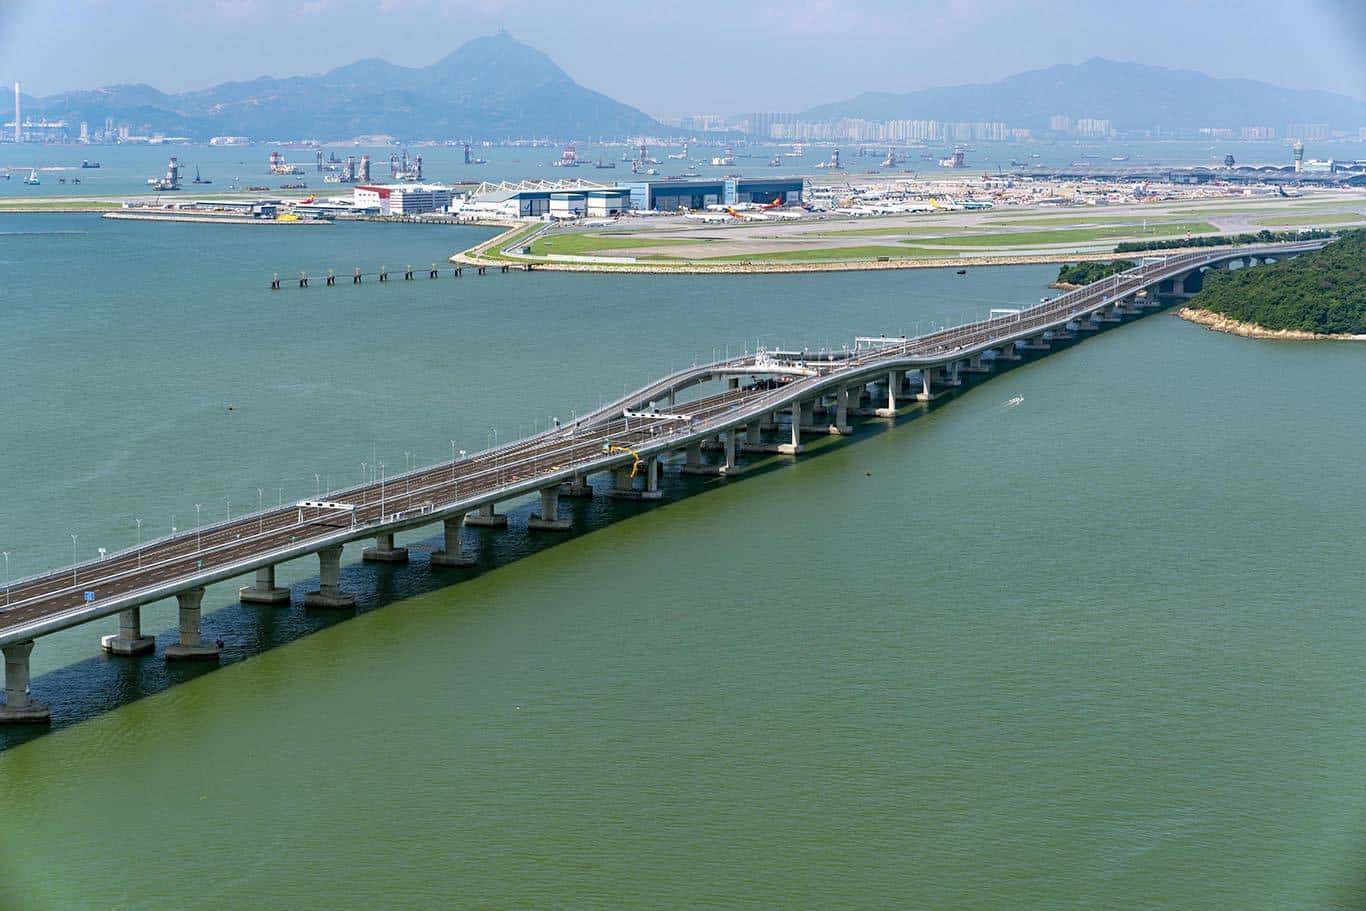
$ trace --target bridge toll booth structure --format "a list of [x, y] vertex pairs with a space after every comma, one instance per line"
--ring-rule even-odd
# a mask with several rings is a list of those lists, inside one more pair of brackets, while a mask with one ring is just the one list
[[528, 517], [528, 528], [532, 530], [561, 531], [569, 531], [572, 527], [572, 520], [568, 518], [559, 518], [558, 509], [560, 485], [557, 484], [540, 489], [540, 511]]
[[305, 607], [317, 607], [341, 609], [353, 609], [356, 605], [354, 594], [340, 590], [340, 568], [343, 549], [341, 544], [324, 548], [318, 551], [320, 570], [320, 589], [306, 593], [304, 601]]
[[395, 545], [393, 532], [387, 532], [376, 535], [375, 546], [363, 549], [362, 559], [367, 562], [408, 563], [408, 548]]
[[887, 402], [885, 407], [876, 409], [874, 413], [877, 417], [895, 418], [897, 413], [897, 393], [904, 379], [904, 371], [893, 370], [889, 372], [887, 382]]
[[201, 611], [204, 587], [195, 587], [176, 594], [179, 611], [179, 641], [165, 649], [165, 659], [170, 660], [215, 660], [219, 657], [220, 649], [215, 643], [205, 641], [201, 634]]
[[480, 506], [475, 513], [466, 515], [464, 522], [468, 527], [504, 528], [508, 527], [508, 520], [506, 515], [497, 513], [493, 502]]
[[272, 565], [259, 567], [256, 571], [254, 585], [239, 589], [239, 601], [244, 604], [256, 604], [269, 605], [288, 604], [291, 600], [291, 590], [276, 586], [276, 567]]
[[29, 723], [46, 723], [50, 721], [50, 710], [46, 705], [33, 700], [29, 692], [30, 674], [30, 656], [35, 643], [32, 639], [8, 644], [0, 648], [4, 658], [5, 703], [0, 704], [0, 724]]
[[791, 431], [790, 442], [779, 445], [778, 450], [779, 454], [792, 455], [800, 454], [803, 450], [800, 440], [802, 412], [802, 401], [793, 399], [791, 406]]
[[150, 652], [155, 649], [155, 638], [143, 635], [141, 629], [140, 607], [132, 607], [119, 613], [119, 633], [102, 637], [100, 643], [103, 650], [111, 654], [127, 656]]
[[476, 559], [462, 553], [461, 540], [461, 529], [465, 523], [466, 515], [461, 512], [443, 519], [443, 549], [430, 554], [430, 565], [436, 567], [470, 567], [475, 565]]

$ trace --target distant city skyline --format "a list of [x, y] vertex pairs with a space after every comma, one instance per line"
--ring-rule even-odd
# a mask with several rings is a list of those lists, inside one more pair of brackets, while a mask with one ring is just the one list
[[170, 93], [252, 78], [312, 74], [371, 56], [414, 67], [430, 64], [468, 39], [504, 29], [543, 50], [582, 84], [659, 117], [802, 109], [869, 91], [907, 91], [932, 86], [991, 81], [1018, 71], [1101, 56], [1196, 70], [1215, 76], [1252, 78], [1292, 88], [1315, 88], [1366, 98], [1366, 9], [1351, 0], [1309, 0], [1292, 8], [1270, 0], [1246, 0], [1232, 14], [1224, 3], [1157, 0], [1142, 6], [1043, 0], [1006, 4], [986, 0], [948, 0], [835, 4], [833, 0], [737, 5], [698, 0], [683, 8], [594, 3], [573, 5], [511, 0], [220, 0], [202, 5], [18, 0], [0, 6], [0, 77], [38, 95], [138, 81]]

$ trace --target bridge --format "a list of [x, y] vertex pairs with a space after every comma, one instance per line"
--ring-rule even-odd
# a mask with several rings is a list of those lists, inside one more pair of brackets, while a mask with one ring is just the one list
[[1033, 306], [910, 338], [863, 338], [841, 351], [758, 351], [674, 372], [570, 422], [503, 445], [373, 482], [163, 537], [105, 557], [13, 581], [0, 608], [0, 648], [5, 660], [5, 702], [0, 705], [0, 722], [47, 722], [51, 711], [29, 695], [29, 659], [37, 638], [118, 614], [118, 633], [101, 637], [104, 650], [122, 656], [154, 651], [156, 641], [141, 630], [140, 606], [174, 597], [179, 607], [179, 640], [164, 650], [165, 660], [218, 659], [220, 646], [201, 637], [200, 622], [205, 585], [244, 576], [252, 581], [238, 593], [243, 604], [289, 604], [290, 590], [275, 585], [275, 567], [286, 561], [317, 555], [320, 585], [303, 598], [305, 607], [353, 609], [355, 598], [340, 587], [342, 548], [351, 541], [372, 540], [364, 561], [406, 562], [408, 550], [395, 544], [395, 534], [441, 523], [445, 547], [430, 554], [433, 567], [470, 566], [475, 560], [461, 551], [461, 525], [507, 527], [497, 505], [529, 495], [539, 495], [539, 510], [528, 519], [529, 528], [552, 532], [568, 531], [572, 523], [559, 515], [559, 498], [595, 495], [590, 475], [610, 475], [607, 495], [635, 499], [658, 499], [664, 464], [676, 463], [680, 473], [730, 475], [746, 452], [799, 455], [804, 434], [849, 434], [851, 417], [893, 417], [906, 400], [928, 401], [960, 385], [967, 374], [990, 374], [1003, 365], [1140, 316], [1195, 292], [1205, 270], [1272, 261], [1320, 248], [1326, 240], [1227, 248], [1149, 259], [1134, 268]]

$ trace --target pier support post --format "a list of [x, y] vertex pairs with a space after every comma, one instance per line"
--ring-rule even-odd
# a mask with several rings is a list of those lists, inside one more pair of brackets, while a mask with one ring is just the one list
[[650, 456], [646, 461], [647, 469], [645, 489], [640, 494], [641, 499], [657, 500], [663, 496], [659, 486], [660, 477], [663, 471], [663, 464], [659, 455]]
[[791, 407], [791, 434], [789, 443], [781, 444], [778, 448], [779, 453], [793, 455], [801, 453], [803, 449], [800, 441], [801, 421], [803, 410], [801, 400], [793, 400]]
[[916, 396], [916, 400], [926, 402], [934, 399], [932, 375], [933, 369], [927, 366], [920, 369], [921, 377], [921, 391]]
[[888, 373], [887, 388], [888, 399], [885, 407], [876, 409], [874, 414], [879, 417], [888, 417], [895, 418], [897, 409], [897, 394], [904, 377], [904, 372], [892, 371]]
[[857, 408], [857, 396], [856, 387], [840, 387], [836, 395], [835, 421], [828, 428], [829, 434], [846, 435], [852, 433], [852, 429], [849, 423], [849, 418], [851, 403]]
[[982, 358], [981, 353], [978, 353], [971, 356], [962, 368], [963, 372], [983, 374], [989, 373], [991, 368]]
[[723, 432], [724, 440], [723, 446], [724, 458], [723, 464], [719, 468], [720, 474], [733, 474], [737, 471], [736, 458], [736, 439], [737, 429], [733, 427]]
[[197, 659], [217, 659], [220, 652], [219, 645], [203, 640], [201, 633], [201, 611], [204, 588], [196, 587], [176, 594], [179, 611], [179, 641], [165, 649], [166, 660]]
[[591, 499], [595, 492], [589, 481], [587, 475], [576, 475], [571, 480], [564, 483], [560, 486], [560, 497]]
[[1001, 361], [1018, 361], [1023, 358], [1016, 350], [1015, 340], [1014, 340], [1005, 343], [996, 350], [996, 360]]
[[623, 466], [612, 469], [613, 484], [609, 491], [609, 496], [616, 499], [640, 499], [640, 492], [635, 489], [630, 466]]
[[407, 563], [408, 559], [408, 548], [395, 546], [393, 532], [377, 534], [374, 546], [363, 550], [362, 559], [367, 562]]
[[761, 447], [763, 443], [762, 434], [762, 419], [756, 416], [750, 419], [746, 427], [746, 433], [745, 446], [751, 448], [756, 448]]
[[496, 513], [495, 504], [489, 503], [479, 507], [474, 514], [466, 516], [464, 521], [466, 525], [473, 527], [506, 528], [508, 524], [506, 515]]
[[699, 439], [686, 444], [684, 464], [679, 468], [680, 474], [714, 474], [714, 466], [704, 464], [701, 459], [702, 443]]
[[50, 712], [47, 706], [31, 699], [29, 690], [30, 676], [30, 655], [34, 646], [33, 639], [9, 644], [0, 648], [4, 658], [5, 680], [5, 703], [0, 706], [0, 723], [44, 723], [50, 721]]
[[320, 586], [318, 590], [307, 593], [304, 600], [305, 607], [318, 607], [348, 609], [354, 608], [356, 604], [354, 594], [340, 590], [340, 568], [343, 549], [340, 544], [318, 551], [320, 567]]
[[534, 530], [569, 531], [572, 526], [572, 522], [569, 518], [563, 519], [558, 517], [559, 484], [540, 489], [540, 513], [532, 514], [528, 520], [528, 528]]
[[119, 632], [115, 635], [108, 635], [101, 638], [101, 646], [104, 651], [117, 655], [134, 655], [153, 651], [155, 647], [155, 637], [143, 636], [140, 627], [140, 607], [133, 607], [119, 613]]
[[254, 586], [243, 587], [239, 591], [239, 601], [244, 604], [288, 604], [291, 599], [291, 591], [287, 588], [277, 587], [275, 577], [277, 568], [273, 565], [259, 567], [256, 571]]
[[464, 555], [461, 550], [461, 529], [465, 520], [465, 513], [458, 513], [443, 520], [443, 550], [431, 552], [430, 565], [437, 567], [469, 567], [475, 564], [475, 559]]
[[1025, 350], [1042, 351], [1050, 350], [1050, 344], [1043, 332], [1025, 340], [1019, 347]]

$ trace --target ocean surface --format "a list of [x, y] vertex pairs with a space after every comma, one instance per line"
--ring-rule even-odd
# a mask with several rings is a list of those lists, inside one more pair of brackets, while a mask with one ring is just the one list
[[[149, 194], [148, 179], [163, 176], [169, 156], [178, 156], [185, 182], [182, 196], [199, 198], [256, 185], [278, 188], [281, 183], [305, 183], [311, 191], [327, 195], [349, 195], [350, 186], [324, 183], [312, 149], [282, 149], [287, 160], [305, 170], [302, 176], [269, 175], [266, 159], [275, 146], [213, 147], [206, 145], [0, 145], [0, 199], [66, 196]], [[967, 173], [994, 172], [1015, 162], [1050, 167], [1087, 166], [1102, 171], [1123, 166], [1218, 166], [1229, 153], [1243, 164], [1290, 164], [1289, 146], [1282, 142], [1098, 141], [1025, 143], [976, 143], [966, 152]], [[687, 160], [669, 159], [680, 147], [647, 147], [659, 177], [678, 176], [687, 170], [715, 179], [734, 174], [757, 178], [812, 174], [855, 179], [871, 172], [921, 176], [954, 175], [936, 163], [952, 150], [952, 144], [909, 150], [898, 144], [900, 166], [894, 170], [880, 167], [889, 145], [873, 142], [840, 144], [843, 172], [820, 171], [815, 165], [829, 159], [836, 145], [807, 145], [803, 157], [788, 157], [791, 146], [736, 147], [734, 165], [711, 165], [712, 158], [723, 154], [724, 146], [691, 144]], [[576, 178], [603, 183], [650, 179], [632, 174], [628, 158], [638, 154], [637, 146], [580, 144], [576, 147], [583, 166], [563, 169], [552, 164], [561, 157], [562, 146], [514, 147], [473, 147], [472, 155], [486, 159], [484, 164], [464, 165], [461, 147], [412, 146], [408, 153], [423, 156], [425, 179], [441, 182]], [[396, 147], [333, 145], [323, 151], [341, 158], [371, 154], [373, 181], [388, 181], [390, 155], [401, 151]], [[1307, 158], [1366, 159], [1366, 142], [1346, 140], [1307, 146]], [[22, 183], [30, 168], [39, 169], [40, 185]], [[190, 185], [196, 169], [211, 184]], [[100, 162], [100, 169], [81, 169], [83, 160]], [[1118, 154], [1130, 157], [1122, 164], [1110, 160]], [[778, 167], [769, 166], [773, 155], [780, 155]], [[594, 166], [599, 161], [616, 167], [600, 169]]]
[[[113, 619], [38, 640], [33, 695], [53, 706], [52, 732], [0, 730], [0, 910], [445, 907], [1355, 909], [1366, 903], [1366, 489], [1359, 483], [1366, 428], [1361, 345], [1259, 342], [1221, 335], [1161, 314], [1115, 329], [845, 439], [820, 439], [799, 459], [768, 458], [736, 480], [668, 480], [662, 503], [575, 502], [580, 535], [528, 536], [520, 503], [507, 533], [465, 532], [477, 569], [431, 573], [425, 557], [436, 536], [413, 534], [410, 565], [366, 567], [349, 547], [343, 585], [359, 594], [359, 615], [237, 606], [234, 584], [209, 588], [204, 629], [228, 642], [221, 669], [103, 656], [97, 645]], [[489, 275], [268, 291], [270, 273], [436, 263], [488, 232], [445, 226], [354, 224], [299, 228], [109, 222], [94, 216], [0, 215], [0, 324], [9, 343], [0, 365], [0, 541], [16, 578], [72, 559], [123, 546], [195, 521], [356, 482], [365, 463], [431, 462], [545, 425], [684, 363], [757, 344], [840, 346], [856, 335], [900, 332], [1038, 300], [1054, 267], [744, 276]], [[144, 625], [166, 641], [175, 623], [174, 601], [144, 609]], [[282, 566], [280, 580], [302, 591], [317, 574], [311, 558]]]

